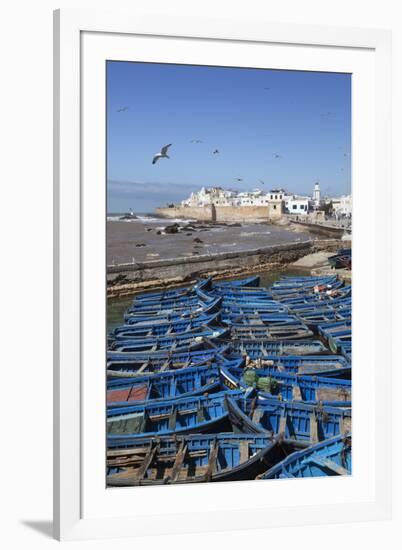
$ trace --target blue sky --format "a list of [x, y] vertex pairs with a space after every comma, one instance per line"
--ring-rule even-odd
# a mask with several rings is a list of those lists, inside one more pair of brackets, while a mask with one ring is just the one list
[[[323, 194], [335, 196], [350, 192], [351, 102], [351, 76], [344, 74], [138, 63], [112, 61], [107, 64], [107, 124], [108, 212], [125, 212], [131, 207], [135, 212], [150, 212], [157, 206], [179, 201], [202, 186], [217, 186], [243, 190], [259, 188], [283, 187], [292, 192], [310, 194], [315, 182], [319, 180]], [[163, 159], [152, 165], [152, 156], [168, 143], [172, 143], [168, 159]], [[190, 143], [197, 138], [203, 143]], [[221, 153], [211, 154], [216, 147]], [[118, 112], [123, 106], [129, 109]]]

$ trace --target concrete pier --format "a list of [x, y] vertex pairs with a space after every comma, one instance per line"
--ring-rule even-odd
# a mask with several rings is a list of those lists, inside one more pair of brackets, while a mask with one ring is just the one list
[[301, 242], [271, 245], [266, 247], [241, 251], [189, 257], [147, 261], [148, 262], [113, 265], [107, 267], [107, 293], [109, 297], [127, 295], [139, 289], [160, 286], [164, 287], [178, 285], [194, 280], [199, 276], [221, 275], [226, 277], [268, 270], [278, 266], [287, 265], [308, 254], [322, 250], [335, 251], [341, 246], [342, 242], [336, 239], [324, 240], [313, 240], [309, 239]]

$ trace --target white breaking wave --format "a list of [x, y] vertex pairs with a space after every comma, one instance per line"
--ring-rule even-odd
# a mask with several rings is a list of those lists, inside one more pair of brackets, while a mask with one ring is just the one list
[[122, 221], [132, 223], [160, 223], [158, 224], [164, 223], [163, 229], [167, 225], [174, 224], [172, 223], [186, 224], [195, 222], [197, 220], [191, 219], [184, 219], [174, 218], [170, 219], [164, 218], [159, 218], [153, 217], [149, 215], [139, 215], [135, 214], [136, 217], [131, 219], [120, 219], [126, 214], [119, 214], [115, 215], [107, 215], [107, 221]]
[[242, 232], [240, 233], [240, 237], [244, 237], [257, 236], [268, 235], [272, 233], [269, 231], [265, 232]]
[[138, 219], [133, 221], [135, 221], [145, 223], [156, 223], [156, 222], [160, 223], [161, 219], [150, 216], [144, 215], [138, 215], [137, 218]]

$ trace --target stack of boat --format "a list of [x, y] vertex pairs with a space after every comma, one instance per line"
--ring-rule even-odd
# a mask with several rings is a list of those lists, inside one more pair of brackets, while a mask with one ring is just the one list
[[212, 481], [343, 475], [351, 474], [351, 286], [345, 286], [336, 276], [319, 277], [283, 277], [268, 289], [259, 286], [259, 277], [227, 282], [205, 279], [190, 287], [137, 295], [124, 316], [124, 324], [111, 331], [108, 337], [107, 371], [107, 482], [109, 486], [147, 485]]

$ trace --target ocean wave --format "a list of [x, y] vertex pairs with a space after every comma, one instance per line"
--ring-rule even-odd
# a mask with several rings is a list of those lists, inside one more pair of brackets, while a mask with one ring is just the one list
[[182, 224], [186, 224], [195, 222], [194, 219], [165, 218], [155, 217], [149, 215], [145, 215], [135, 214], [135, 217], [126, 219], [120, 219], [126, 214], [117, 214], [113, 215], [107, 215], [107, 221], [122, 221], [132, 223], [162, 223], [166, 224], [162, 227], [175, 223]]
[[269, 231], [265, 232], [241, 232], [239, 236], [242, 237], [258, 236], [267, 235], [271, 234], [271, 232]]

